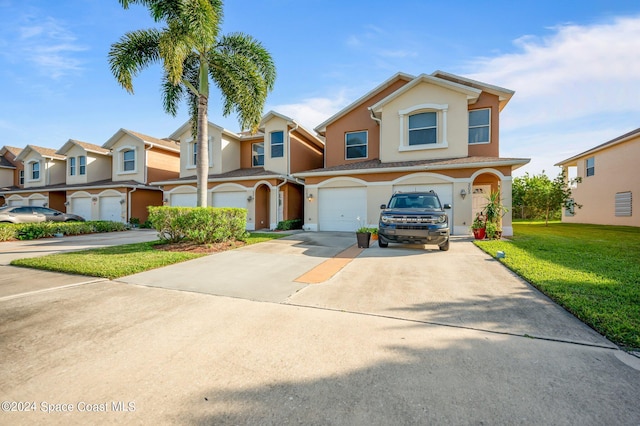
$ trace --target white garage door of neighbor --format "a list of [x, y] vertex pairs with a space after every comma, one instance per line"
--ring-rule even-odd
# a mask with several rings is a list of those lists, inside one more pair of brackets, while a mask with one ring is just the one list
[[367, 207], [366, 188], [320, 188], [318, 197], [319, 219], [319, 231], [335, 231], [354, 232], [361, 226], [366, 226], [366, 215]]
[[243, 190], [238, 192], [214, 192], [212, 195], [212, 203], [213, 207], [224, 207], [243, 208], [247, 209], [247, 195]]
[[24, 201], [18, 200], [10, 200], [8, 203], [9, 206], [23, 206], [25, 204]]
[[197, 195], [194, 193], [181, 193], [177, 194], [171, 194], [171, 206], [178, 207], [178, 206], [183, 207], [195, 207], [197, 203]]
[[32, 206], [38, 206], [42, 207], [46, 203], [46, 199], [31, 199], [33, 200], [29, 200], [29, 205]]
[[[434, 190], [440, 200], [441, 204], [449, 204], [453, 207], [453, 188], [452, 184], [433, 184], [429, 185], [393, 185], [393, 191], [409, 192], [414, 191], [425, 191]], [[453, 209], [454, 208], [445, 210], [447, 214], [451, 230], [453, 234], [452, 218], [453, 220]]]
[[92, 220], [91, 198], [87, 197], [80, 197], [78, 198], [72, 198], [70, 204], [70, 208], [68, 212], [82, 217], [83, 218], [88, 221]]
[[122, 206], [120, 202], [121, 197], [117, 196], [112, 196], [110, 197], [100, 197], [99, 200], [100, 220], [104, 220], [120, 222], [122, 221]]

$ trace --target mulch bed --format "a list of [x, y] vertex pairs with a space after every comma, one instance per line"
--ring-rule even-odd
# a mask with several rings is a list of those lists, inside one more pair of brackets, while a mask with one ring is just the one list
[[244, 246], [247, 243], [239, 241], [231, 241], [222, 243], [206, 244], [203, 245], [190, 242], [184, 242], [161, 244], [155, 245], [154, 248], [158, 250], [177, 252], [205, 253], [207, 254], [225, 251]]

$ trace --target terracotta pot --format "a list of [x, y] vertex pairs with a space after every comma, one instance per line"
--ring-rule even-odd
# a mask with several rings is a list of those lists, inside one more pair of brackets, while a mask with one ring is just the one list
[[480, 228], [476, 229], [472, 229], [473, 234], [475, 239], [477, 239], [481, 240], [485, 238], [486, 234], [486, 229], [484, 228]]

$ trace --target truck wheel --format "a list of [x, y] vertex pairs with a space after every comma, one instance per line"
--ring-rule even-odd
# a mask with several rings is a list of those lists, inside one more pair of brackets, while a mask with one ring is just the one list
[[388, 246], [388, 242], [384, 240], [380, 235], [378, 238], [378, 246], [381, 248], [387, 248]]
[[439, 246], [439, 249], [442, 251], [448, 251], [449, 249], [449, 247], [450, 243], [448, 238], [446, 241], [446, 242]]

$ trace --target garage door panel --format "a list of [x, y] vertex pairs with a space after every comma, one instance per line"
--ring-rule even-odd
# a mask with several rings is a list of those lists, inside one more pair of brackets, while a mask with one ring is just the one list
[[92, 220], [91, 201], [90, 197], [82, 197], [78, 198], [71, 198], [69, 213], [78, 215], [88, 221]]
[[181, 194], [171, 194], [171, 206], [178, 207], [196, 207], [197, 203], [197, 193], [183, 193]]
[[240, 208], [247, 209], [247, 199], [246, 192], [242, 191], [238, 191], [236, 192], [216, 192], [212, 193], [212, 203], [213, 207], [223, 207]]
[[99, 202], [100, 216], [100, 220], [114, 221], [118, 222], [123, 221], [122, 216], [122, 206], [120, 202], [121, 197], [118, 196], [114, 197], [100, 197]]
[[318, 193], [319, 223], [319, 231], [333, 231], [354, 232], [361, 224], [367, 221], [366, 215], [367, 207], [366, 188], [321, 188]]
[[46, 202], [46, 199], [33, 199], [29, 200], [29, 205], [32, 206], [36, 206], [43, 207]]
[[[433, 184], [417, 185], [393, 185], [393, 191], [397, 192], [430, 191], [431, 190], [435, 191], [442, 205], [447, 204], [453, 205], [453, 184]], [[452, 234], [453, 232], [453, 208], [444, 210], [447, 214]]]

